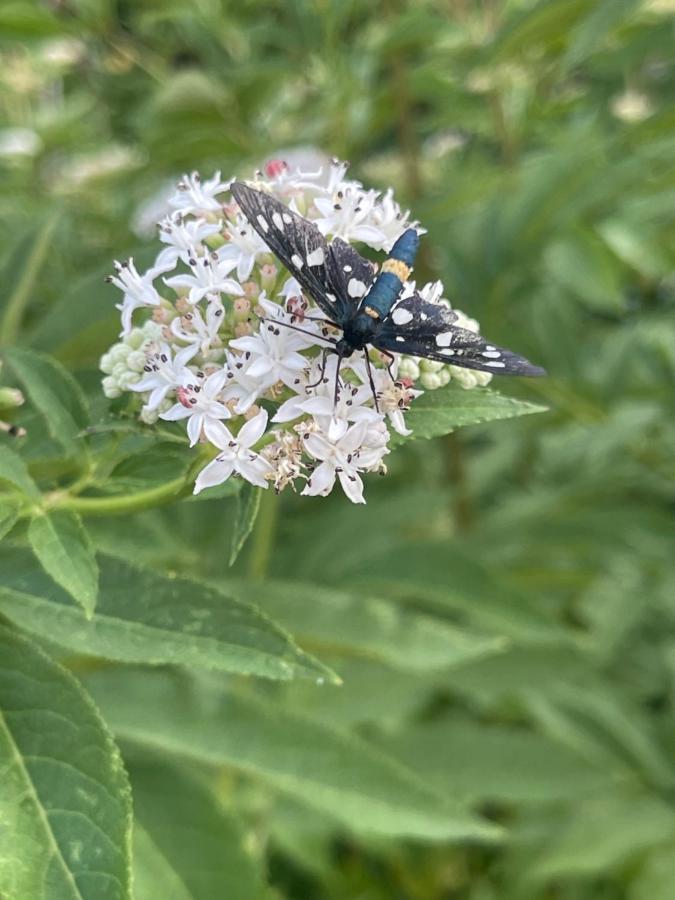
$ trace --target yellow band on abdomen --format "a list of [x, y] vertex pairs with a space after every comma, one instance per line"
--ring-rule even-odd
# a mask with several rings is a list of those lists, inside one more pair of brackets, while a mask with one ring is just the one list
[[389, 258], [383, 263], [381, 271], [384, 272], [390, 272], [395, 275], [403, 282], [407, 279], [411, 271], [411, 268], [401, 261], [393, 258]]

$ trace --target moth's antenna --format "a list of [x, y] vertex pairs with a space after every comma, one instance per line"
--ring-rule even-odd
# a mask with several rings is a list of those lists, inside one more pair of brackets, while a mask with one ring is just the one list
[[256, 317], [262, 322], [268, 322], [276, 326], [282, 326], [325, 342], [335, 345], [338, 343], [336, 339], [327, 337], [323, 335], [316, 335], [312, 332], [306, 330], [299, 327], [283, 321], [261, 316]]

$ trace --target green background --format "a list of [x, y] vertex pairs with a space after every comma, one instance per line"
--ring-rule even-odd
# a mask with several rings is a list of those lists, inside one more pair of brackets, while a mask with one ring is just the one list
[[[0, 415], [28, 429], [24, 439], [0, 433], [0, 475], [22, 499], [0, 498], [0, 614], [13, 626], [0, 630], [0, 758], [19, 779], [0, 782], [0, 893], [9, 900], [129, 897], [128, 874], [109, 851], [118, 886], [39, 873], [55, 852], [36, 815], [20, 816], [25, 762], [61, 740], [57, 722], [39, 711], [70, 708], [77, 727], [94, 729], [108, 768], [97, 770], [113, 800], [105, 809], [108, 837], [128, 860], [128, 793], [106, 731], [86, 694], [36, 644], [78, 676], [120, 742], [135, 797], [135, 889], [138, 900], [298, 898], [313, 900], [670, 900], [675, 894], [675, 555], [673, 551], [675, 323], [675, 4], [666, 0], [421, 0], [417, 2], [161, 0], [10, 2], [0, 5], [0, 341], [8, 351], [1, 384], [24, 388], [30, 402]], [[343, 498], [266, 497], [252, 537], [233, 569], [227, 567], [232, 530], [247, 527], [233, 497], [150, 508], [116, 517], [60, 512], [25, 525], [17, 506], [37, 502], [16, 453], [45, 491], [58, 491], [80, 472], [82, 397], [63, 370], [75, 376], [96, 425], [127, 422], [100, 394], [96, 360], [117, 336], [116, 291], [103, 282], [114, 258], [150, 263], [157, 249], [146, 202], [186, 171], [248, 175], [268, 159], [298, 152], [351, 159], [353, 177], [395, 195], [428, 228], [416, 277], [443, 280], [449, 297], [493, 340], [546, 367], [547, 379], [492, 382], [502, 393], [548, 407], [548, 412], [407, 443], [390, 456], [388, 477], [367, 479], [367, 507], [354, 507]], [[122, 437], [123, 458], [98, 486], [112, 495], [155, 489], [180, 476], [193, 458], [168, 430], [161, 440], [144, 430]], [[239, 643], [187, 645], [200, 612]], [[59, 779], [27, 766], [44, 812], [72, 799], [49, 794]], [[44, 696], [15, 686], [28, 652], [43, 675]], [[72, 868], [94, 838], [68, 831], [59, 859]], [[294, 637], [274, 628], [223, 595], [255, 605]], [[98, 613], [88, 624], [65, 591], [91, 609], [99, 578]], [[16, 702], [33, 710], [34, 728], [16, 715]], [[22, 348], [48, 354], [58, 365], [21, 354]], [[64, 744], [64, 759], [92, 763]], [[28, 542], [53, 580], [39, 572]]]

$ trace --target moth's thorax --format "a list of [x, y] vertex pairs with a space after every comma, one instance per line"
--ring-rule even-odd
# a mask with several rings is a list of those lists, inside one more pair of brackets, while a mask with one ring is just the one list
[[343, 338], [346, 344], [351, 348], [350, 351], [363, 349], [369, 343], [371, 343], [377, 328], [378, 321], [365, 312], [358, 312], [352, 319], [345, 323], [343, 334]]

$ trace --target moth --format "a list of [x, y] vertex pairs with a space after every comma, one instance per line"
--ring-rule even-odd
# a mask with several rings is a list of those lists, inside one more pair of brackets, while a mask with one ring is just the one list
[[273, 197], [242, 182], [232, 182], [231, 192], [251, 226], [326, 316], [329, 323], [341, 331], [341, 337], [333, 341], [332, 349], [341, 360], [372, 345], [393, 362], [395, 352], [497, 374], [529, 376], [545, 375], [545, 371], [514, 352], [489, 343], [480, 335], [456, 325], [457, 314], [443, 304], [428, 302], [417, 292], [402, 297], [404, 283], [410, 275], [419, 244], [419, 236], [414, 228], [407, 229], [397, 240], [377, 274], [372, 264], [338, 236], [328, 243], [314, 223], [295, 213]]

